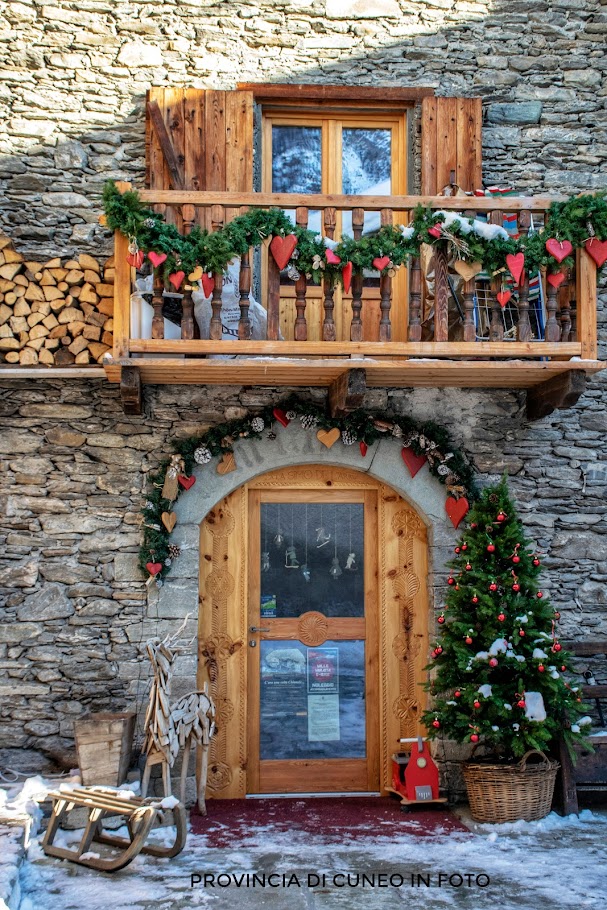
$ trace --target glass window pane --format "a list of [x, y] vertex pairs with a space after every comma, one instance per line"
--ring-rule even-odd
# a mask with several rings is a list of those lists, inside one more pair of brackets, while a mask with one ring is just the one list
[[321, 127], [272, 126], [272, 192], [285, 193], [321, 193]]
[[[342, 133], [342, 188], [345, 195], [392, 195], [391, 173], [391, 145], [392, 133], [390, 129], [358, 128], [343, 128]], [[366, 213], [364, 233], [371, 233], [380, 227], [380, 212], [370, 212]], [[351, 213], [343, 212], [343, 233], [352, 235]]]
[[308, 611], [316, 610], [328, 617], [364, 617], [364, 574], [363, 570], [364, 522], [364, 507], [362, 503], [261, 503], [261, 618], [282, 618], [297, 617]]
[[364, 758], [366, 754], [365, 666], [364, 640], [328, 641], [318, 647], [308, 647], [295, 640], [261, 640], [260, 716], [260, 756], [262, 760], [348, 758]]

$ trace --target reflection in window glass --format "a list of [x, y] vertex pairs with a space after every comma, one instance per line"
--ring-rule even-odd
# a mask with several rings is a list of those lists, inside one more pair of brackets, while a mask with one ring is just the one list
[[364, 574], [363, 569], [364, 507], [362, 503], [261, 503], [261, 618], [295, 618], [310, 610], [316, 610], [328, 617], [364, 617]]
[[366, 754], [365, 670], [365, 642], [360, 640], [327, 641], [318, 647], [307, 647], [296, 640], [261, 640], [260, 714], [260, 756], [262, 760], [285, 760], [303, 758], [321, 759], [334, 758], [364, 758]]
[[283, 193], [321, 193], [321, 129], [314, 127], [284, 126], [272, 126], [272, 192]]
[[[391, 129], [343, 128], [342, 133], [342, 188], [345, 195], [391, 195]], [[365, 219], [364, 234], [371, 233], [380, 227], [380, 212], [367, 212]], [[343, 212], [343, 234], [352, 234], [351, 212]]]

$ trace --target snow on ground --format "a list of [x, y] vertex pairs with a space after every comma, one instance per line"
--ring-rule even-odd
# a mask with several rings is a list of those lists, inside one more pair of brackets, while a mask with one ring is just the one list
[[[308, 833], [294, 832], [287, 837], [272, 826], [257, 827], [248, 839], [236, 839], [230, 849], [208, 848], [205, 835], [189, 835], [184, 853], [169, 861], [140, 856], [122, 872], [109, 875], [43, 856], [39, 835], [33, 835], [21, 873], [21, 910], [179, 910], [192, 907], [294, 910], [348, 910], [362, 906], [367, 910], [386, 907], [441, 910], [542, 910], [602, 909], [607, 902], [607, 812], [585, 812], [564, 819], [554, 814], [537, 823], [520, 822], [496, 826], [471, 824], [472, 831], [432, 837], [401, 836], [372, 837], [336, 845]], [[247, 883], [246, 874], [275, 875], [270, 881], [279, 887]], [[191, 884], [191, 876], [215, 876], [215, 887]], [[159, 829], [153, 834], [167, 844], [171, 839], [172, 829]], [[66, 831], [59, 834], [60, 842], [67, 843], [79, 837], [79, 832]]]

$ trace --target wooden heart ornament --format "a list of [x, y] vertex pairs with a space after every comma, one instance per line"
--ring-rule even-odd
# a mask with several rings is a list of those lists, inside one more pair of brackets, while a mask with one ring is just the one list
[[351, 282], [353, 270], [353, 265], [351, 262], [347, 262], [344, 266], [342, 270], [342, 275], [343, 287], [345, 294], [349, 293], [351, 286]]
[[459, 525], [469, 510], [469, 505], [468, 500], [464, 497], [457, 498], [450, 496], [446, 498], [445, 506], [445, 510], [455, 529], [457, 529]]
[[457, 260], [454, 265], [455, 270], [465, 281], [469, 281], [482, 271], [482, 263], [477, 261], [469, 262], [462, 260]]
[[178, 477], [178, 482], [185, 490], [189, 490], [196, 482], [196, 477], [192, 476], [188, 477], [180, 474]]
[[557, 288], [562, 284], [566, 277], [564, 273], [560, 272], [558, 273], [552, 273], [547, 275], [547, 281], [552, 287]]
[[410, 447], [402, 447], [401, 454], [402, 458], [409, 471], [412, 478], [415, 477], [418, 472], [423, 466], [427, 459], [424, 454], [418, 456]]
[[341, 263], [341, 259], [329, 248], [327, 248], [325, 254], [327, 264], [332, 265], [337, 265]]
[[215, 280], [213, 275], [209, 273], [204, 273], [201, 275], [201, 279], [204, 296], [208, 298], [211, 296], [215, 286]]
[[188, 275], [188, 280], [193, 283], [198, 281], [202, 278], [203, 270], [201, 266], [197, 265], [193, 271], [193, 272]]
[[145, 254], [140, 250], [134, 253], [130, 253], [126, 256], [126, 260], [129, 265], [137, 269], [141, 268], [143, 264], [145, 258]]
[[277, 265], [280, 270], [285, 269], [297, 244], [297, 239], [294, 234], [290, 234], [283, 237], [278, 235], [273, 238], [270, 244], [270, 250]]
[[276, 420], [281, 423], [282, 427], [287, 427], [291, 421], [287, 416], [285, 411], [281, 408], [275, 407], [273, 410], [273, 415]]
[[428, 234], [437, 239], [441, 237], [441, 224], [437, 222], [433, 227], [428, 229]]
[[506, 264], [514, 280], [518, 284], [520, 284], [520, 279], [524, 268], [525, 260], [523, 252], [514, 255], [509, 253], [506, 257]]
[[176, 272], [169, 275], [169, 280], [172, 285], [177, 292], [181, 286], [183, 282], [185, 277], [185, 273], [181, 270]]
[[177, 520], [177, 516], [175, 512], [163, 512], [161, 516], [162, 523], [168, 532], [171, 533], [175, 526]]
[[151, 250], [148, 254], [148, 259], [151, 261], [154, 268], [158, 268], [160, 265], [166, 261], [167, 257], [166, 253], [157, 253]]
[[162, 568], [162, 564], [154, 562], [146, 562], [146, 568], [150, 574], [150, 575], [155, 576], [161, 572]]
[[385, 256], [380, 257], [375, 257], [372, 261], [373, 266], [379, 271], [382, 271], [389, 265], [390, 261], [389, 257]]
[[586, 251], [591, 257], [599, 268], [603, 266], [607, 260], [607, 241], [600, 241], [595, 238], [591, 238], [585, 242], [584, 246]]
[[341, 434], [339, 429], [335, 427], [330, 430], [319, 430], [316, 435], [318, 440], [326, 447], [329, 449], [340, 439]]
[[572, 253], [573, 249], [572, 244], [566, 240], [561, 242], [552, 237], [546, 242], [545, 247], [548, 253], [560, 263]]
[[510, 299], [511, 299], [512, 295], [510, 291], [501, 291], [496, 294], [496, 297], [501, 307], [504, 308]]
[[362, 457], [365, 457], [367, 453], [368, 449], [368, 445], [364, 441], [360, 441], [359, 444], [359, 449]]
[[217, 465], [216, 472], [221, 475], [225, 475], [236, 470], [237, 465], [236, 464], [235, 457], [233, 452], [225, 452]]

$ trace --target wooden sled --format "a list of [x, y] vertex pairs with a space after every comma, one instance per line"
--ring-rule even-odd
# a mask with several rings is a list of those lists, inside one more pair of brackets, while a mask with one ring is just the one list
[[[47, 855], [71, 861], [103, 872], [112, 872], [125, 868], [139, 853], [170, 859], [180, 853], [185, 845], [187, 832], [186, 812], [182, 803], [177, 803], [172, 810], [163, 809], [159, 799], [123, 798], [114, 790], [98, 787], [49, 792], [49, 796], [53, 801], [53, 810], [42, 845], [43, 850]], [[54, 846], [53, 842], [61, 822], [71, 810], [77, 807], [88, 809], [88, 820], [79, 844], [71, 848]], [[166, 811], [172, 811], [177, 833], [172, 846], [146, 845], [146, 840], [155, 822], [162, 819]], [[129, 832], [129, 839], [107, 833], [102, 827], [102, 820], [107, 817], [124, 815]], [[115, 856], [92, 856], [92, 845], [95, 843], [117, 848], [122, 852]]]

